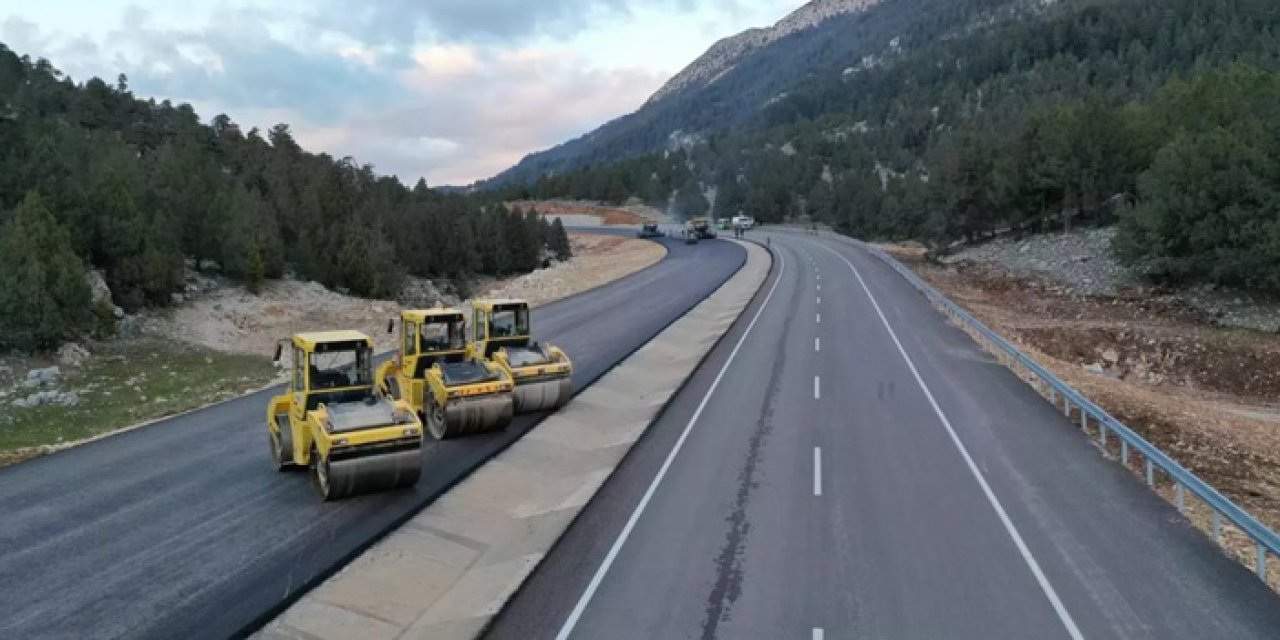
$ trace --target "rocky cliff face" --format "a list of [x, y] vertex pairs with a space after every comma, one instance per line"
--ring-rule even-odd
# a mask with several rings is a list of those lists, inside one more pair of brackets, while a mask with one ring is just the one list
[[751, 29], [719, 41], [704, 54], [670, 80], [650, 98], [649, 105], [688, 88], [711, 84], [733, 68], [742, 57], [758, 49], [794, 33], [813, 27], [835, 16], [860, 12], [880, 2], [880, 0], [813, 0], [769, 28]]

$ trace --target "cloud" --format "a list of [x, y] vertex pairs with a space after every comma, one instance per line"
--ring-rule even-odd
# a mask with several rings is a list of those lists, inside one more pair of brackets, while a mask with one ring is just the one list
[[319, 5], [327, 18], [307, 17], [310, 10], [272, 3], [245, 5], [227, 4], [181, 21], [131, 5], [123, 10], [118, 26], [67, 35], [54, 23], [39, 25], [15, 16], [0, 19], [0, 35], [16, 50], [43, 56], [81, 82], [94, 74], [112, 81], [123, 71], [135, 94], [192, 103], [206, 121], [225, 111], [245, 129], [287, 122], [303, 147], [375, 164], [380, 172], [396, 174], [409, 184], [424, 176], [430, 184], [463, 184], [498, 173], [529, 153], [572, 138], [639, 106], [665, 79], [665, 73], [622, 63], [599, 69], [594, 50], [577, 51], [546, 35], [583, 29], [626, 28], [621, 19], [637, 8], [687, 10], [702, 0], [394, 0], [374, 3], [341, 3], [325, 0]]
[[541, 35], [569, 37], [585, 29], [626, 18], [637, 8], [658, 8], [684, 14], [703, 5], [713, 5], [722, 10], [735, 10], [741, 0], [381, 0], [376, 2], [354, 3], [343, 0], [324, 0], [313, 18], [321, 28], [340, 32], [364, 42], [391, 42], [400, 45], [410, 45], [427, 39], [448, 42], [499, 44], [509, 46], [522, 44], [530, 38]]
[[313, 140], [379, 157], [381, 166], [411, 181], [424, 175], [430, 184], [463, 184], [494, 174], [510, 166], [532, 150], [544, 148], [582, 134], [612, 118], [638, 107], [664, 80], [662, 75], [638, 69], [590, 70], [574, 54], [536, 49], [485, 50], [473, 47], [457, 47], [445, 49], [431, 48], [417, 52], [417, 66], [400, 72], [399, 79], [407, 94], [399, 105], [354, 117], [348, 124], [313, 138], [300, 134], [301, 141]]

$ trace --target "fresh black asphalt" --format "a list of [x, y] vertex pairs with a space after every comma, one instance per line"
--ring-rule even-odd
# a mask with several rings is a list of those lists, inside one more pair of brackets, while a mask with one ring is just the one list
[[[422, 480], [412, 489], [358, 497], [334, 503], [320, 503], [303, 473], [278, 473], [271, 468], [264, 423], [266, 402], [275, 388], [4, 469], [0, 473], [0, 638], [224, 638], [249, 632], [532, 427], [542, 416], [520, 416], [506, 432], [432, 444], [426, 448]], [[729, 242], [705, 242], [694, 246], [663, 240], [670, 253], [660, 263], [610, 284], [534, 310], [535, 334], [566, 349], [575, 362], [575, 392], [590, 383], [714, 291], [744, 263], [745, 251]]]

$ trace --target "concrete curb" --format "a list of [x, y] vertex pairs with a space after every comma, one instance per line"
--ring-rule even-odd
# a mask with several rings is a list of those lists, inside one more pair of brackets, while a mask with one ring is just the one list
[[744, 310], [767, 278], [772, 263], [768, 251], [754, 244], [741, 243], [748, 252], [747, 264], [709, 297], [506, 450], [300, 600], [256, 634], [258, 638], [299, 640], [328, 639], [473, 638], [479, 635], [541, 561], [669, 401]]

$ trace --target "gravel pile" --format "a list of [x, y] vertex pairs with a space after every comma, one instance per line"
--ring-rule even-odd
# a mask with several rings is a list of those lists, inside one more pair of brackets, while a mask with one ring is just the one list
[[1067, 285], [1085, 295], [1115, 295], [1119, 290], [1140, 287], [1142, 283], [1132, 271], [1117, 262], [1111, 255], [1110, 246], [1115, 233], [1115, 228], [1102, 228], [1064, 233], [1042, 234], [1019, 239], [1007, 238], [969, 247], [943, 259], [945, 263], [966, 262], [997, 263], [1015, 272], [1032, 274], [1049, 278]]
[[[1144, 294], [1150, 287], [1134, 271], [1118, 263], [1112, 255], [1110, 249], [1115, 227], [1037, 235], [1021, 239], [1005, 238], [965, 248], [941, 260], [948, 264], [969, 262], [998, 265], [1017, 275], [1042, 277], [1059, 283], [1080, 294], [1094, 296], [1116, 296], [1119, 292]], [[1280, 333], [1280, 298], [1212, 285], [1200, 285], [1166, 294], [1209, 317], [1214, 325]]]

